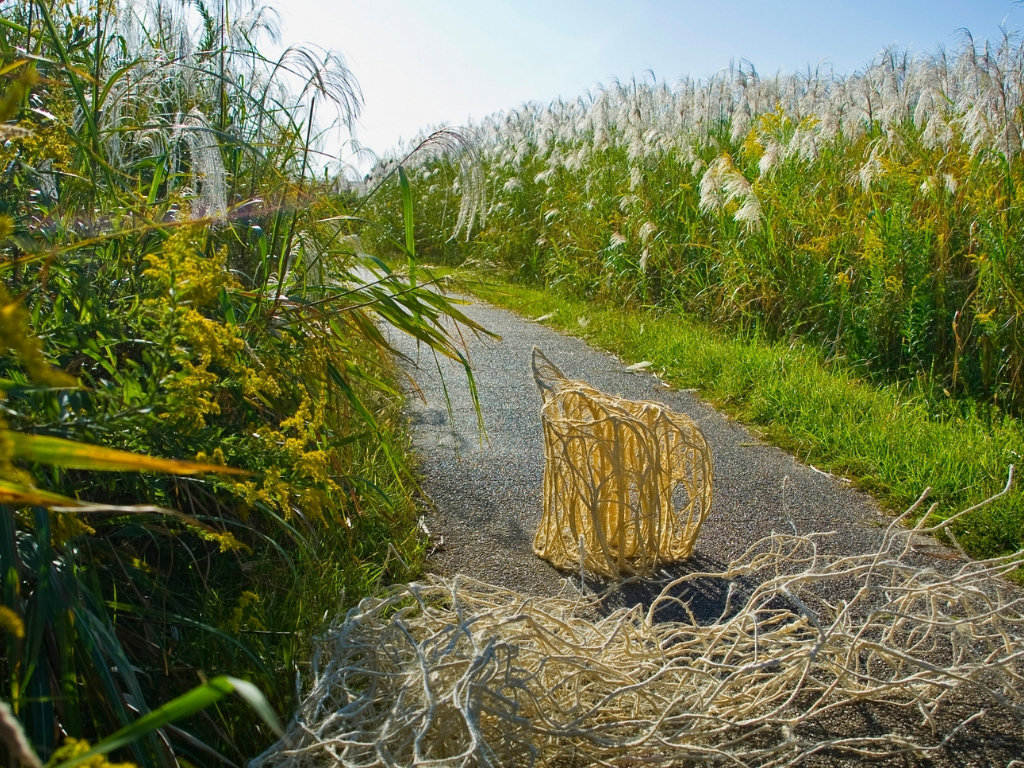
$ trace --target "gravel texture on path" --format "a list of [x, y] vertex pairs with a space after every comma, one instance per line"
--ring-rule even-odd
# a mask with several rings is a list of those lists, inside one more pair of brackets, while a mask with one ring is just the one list
[[[434, 355], [405, 336], [393, 335], [391, 342], [414, 362], [401, 363], [418, 387], [409, 391], [407, 409], [422, 476], [422, 487], [435, 509], [425, 520], [434, 547], [433, 568], [443, 574], [461, 573], [537, 596], [559, 593], [565, 575], [533, 554], [532, 541], [541, 516], [544, 449], [540, 417], [541, 401], [530, 366], [533, 347], [537, 347], [570, 378], [582, 380], [605, 392], [633, 400], [657, 401], [696, 420], [712, 448], [714, 468], [713, 502], [690, 562], [667, 567], [665, 576], [682, 569], [719, 570], [757, 540], [774, 532], [833, 532], [824, 549], [848, 554], [875, 549], [889, 520], [868, 495], [852, 488], [848, 482], [800, 463], [784, 451], [769, 445], [689, 392], [670, 389], [652, 373], [626, 370], [627, 364], [572, 337], [492, 306], [476, 302], [465, 308], [466, 314], [502, 339], [466, 336], [486, 434], [482, 434], [462, 365]], [[591, 588], [606, 586], [594, 581]]]
[[[876, 551], [893, 518], [848, 482], [796, 461], [791, 455], [766, 443], [689, 392], [671, 389], [649, 372], [627, 370], [627, 364], [574, 338], [477, 301], [469, 300], [464, 312], [502, 340], [465, 335], [486, 434], [479, 432], [478, 417], [462, 366], [434, 355], [404, 336], [392, 332], [391, 342], [410, 359], [401, 363], [415, 383], [408, 392], [407, 407], [423, 488], [431, 504], [424, 518], [431, 542], [430, 568], [442, 575], [463, 574], [528, 595], [545, 596], [573, 593], [581, 583], [578, 574], [562, 573], [533, 553], [532, 543], [542, 512], [544, 449], [540, 415], [541, 401], [529, 363], [535, 346], [571, 378], [583, 380], [607, 393], [631, 399], [657, 401], [696, 420], [711, 446], [714, 467], [713, 502], [690, 560], [665, 566], [654, 578], [618, 585], [590, 578], [584, 580], [585, 591], [602, 596], [597, 612], [651, 601], [670, 577], [694, 571], [717, 573], [759, 539], [774, 533], [834, 532], [820, 544], [826, 554], [859, 554]], [[983, 718], [925, 761], [906, 755], [875, 763], [889, 765], [1009, 765], [1024, 756], [1022, 724], [1007, 713]], [[847, 711], [833, 723], [821, 722], [822, 737], [867, 733], [912, 733], [921, 727], [919, 715], [908, 710], [888, 713], [884, 707]], [[725, 585], [696, 587], [685, 597], [697, 621], [713, 620], [722, 613]], [[949, 550], [922, 536], [914, 560], [942, 571], [955, 563]], [[959, 722], [993, 702], [978, 702], [969, 693], [950, 705], [951, 723]], [[859, 761], [822, 755], [808, 765], [855, 765]], [[685, 616], [665, 615], [656, 618], [681, 619]]]

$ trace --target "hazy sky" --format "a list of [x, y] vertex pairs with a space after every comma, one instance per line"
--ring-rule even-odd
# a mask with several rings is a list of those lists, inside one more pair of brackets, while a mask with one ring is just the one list
[[799, 71], [824, 61], [840, 73], [850, 73], [867, 65], [880, 50], [891, 44], [926, 54], [958, 45], [960, 29], [968, 28], [977, 41], [1001, 37], [1000, 24], [1014, 33], [1024, 27], [1024, 4], [1003, 0], [641, 0], [276, 0], [284, 23], [284, 43], [311, 43], [341, 51], [362, 89], [365, 103], [355, 138], [380, 154], [429, 126], [458, 124], [530, 101], [548, 102], [557, 97], [574, 98], [596, 84], [644, 76], [651, 69], [659, 80], [673, 81], [684, 75], [703, 77], [728, 66], [731, 60], [748, 59], [761, 74]]

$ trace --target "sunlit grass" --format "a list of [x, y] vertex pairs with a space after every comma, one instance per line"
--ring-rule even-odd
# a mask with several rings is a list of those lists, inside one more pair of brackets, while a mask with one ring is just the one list
[[[674, 387], [696, 389], [700, 396], [817, 468], [845, 476], [872, 493], [894, 513], [906, 509], [930, 486], [936, 516], [950, 516], [994, 494], [1004, 486], [1009, 464], [1020, 464], [1024, 449], [1024, 430], [1018, 420], [1007, 418], [992, 424], [982, 415], [967, 413], [955, 417], [931, 411], [928, 399], [895, 387], [875, 387], [806, 345], [770, 343], [721, 333], [674, 311], [624, 308], [607, 302], [590, 302], [491, 278], [467, 283], [482, 297], [530, 317], [547, 317], [544, 322], [616, 353], [630, 363], [649, 361], [652, 369]], [[974, 556], [989, 556], [1017, 550], [1024, 539], [1024, 493], [1017, 487], [993, 505], [963, 520], [954, 530], [961, 545]]]
[[468, 242], [453, 241], [441, 224], [461, 194], [452, 163], [424, 158], [409, 176], [424, 202], [422, 253], [455, 265], [464, 259], [501, 268], [511, 275], [587, 296], [682, 308], [726, 329], [757, 332], [779, 341], [797, 336], [885, 382], [914, 382], [940, 399], [948, 394], [1015, 415], [1024, 414], [1024, 306], [1021, 302], [1024, 168], [1020, 149], [1024, 138], [1024, 52], [1016, 35], [987, 43], [964, 35], [955, 50], [927, 56], [889, 49], [854, 74], [820, 69], [765, 78], [749, 64], [734, 65], [707, 79], [616, 81], [575, 98], [523, 105], [488, 117], [472, 127], [488, 184], [486, 216]]
[[[816, 465], [850, 475], [899, 510], [930, 485], [940, 514], [949, 514], [995, 491], [1022, 450], [1020, 419], [1024, 412], [1024, 154], [1024, 48], [1014, 34], [989, 43], [964, 34], [955, 49], [929, 56], [888, 49], [856, 73], [837, 73], [825, 68], [764, 78], [750, 64], [733, 65], [706, 79], [615, 81], [576, 98], [528, 104], [493, 115], [473, 126], [488, 185], [486, 216], [471, 236], [452, 240], [439, 225], [461, 195], [452, 162], [425, 157], [409, 171], [410, 184], [425, 201], [420, 253], [449, 265], [465, 264], [513, 281], [537, 303], [534, 317], [554, 311], [548, 292], [580, 315], [593, 315], [586, 334], [607, 346], [656, 363], [682, 386], [694, 387]], [[984, 556], [1024, 547], [1024, 512], [1013, 494], [956, 529], [971, 552]], [[396, 230], [395, 201], [381, 199], [374, 209]], [[581, 328], [559, 311], [557, 321], [576, 333]]]

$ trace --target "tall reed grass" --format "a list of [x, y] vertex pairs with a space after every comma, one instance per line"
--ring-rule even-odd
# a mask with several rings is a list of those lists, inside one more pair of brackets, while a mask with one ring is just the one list
[[468, 257], [584, 295], [624, 297], [633, 302], [677, 306], [711, 322], [785, 338], [797, 335], [824, 347], [833, 355], [885, 379], [923, 380], [964, 408], [975, 402], [995, 415], [1024, 413], [1024, 352], [1021, 243], [1022, 122], [1024, 118], [1024, 54], [1017, 36], [981, 43], [965, 34], [956, 51], [918, 57], [890, 48], [860, 72], [844, 76], [826, 69], [766, 77], [744, 62], [703, 81], [686, 78], [672, 84], [651, 79], [614, 82], [575, 99], [528, 105], [489, 117], [473, 127], [487, 180], [485, 224], [466, 245], [436, 233], [451, 229], [452, 169], [442, 162], [425, 160], [415, 181], [434, 220], [424, 220], [424, 248], [455, 262]]
[[[451, 212], [460, 195], [453, 162], [423, 157], [409, 178], [425, 199], [421, 251], [448, 264], [471, 263], [568, 296], [682, 313], [739, 337], [814, 346], [830, 364], [879, 384], [900, 386], [940, 422], [1013, 435], [1024, 410], [1024, 53], [1016, 34], [983, 43], [965, 33], [955, 50], [915, 56], [889, 48], [861, 71], [845, 75], [823, 68], [765, 77], [745, 62], [705, 79], [615, 81], [574, 99], [527, 105], [491, 116], [471, 127], [486, 179], [485, 206], [475, 232], [454, 237]], [[1024, 545], [1024, 513], [1017, 498], [991, 527], [1000, 533], [968, 537], [976, 555]], [[997, 485], [1007, 467], [975, 467]], [[855, 460], [846, 454], [828, 460], [853, 471]], [[972, 487], [965, 492], [982, 498], [991, 488]], [[381, 217], [395, 203], [378, 199]]]
[[[339, 54], [297, 46], [270, 60], [263, 52], [276, 33], [277, 14], [256, 0], [150, 0], [146, 2], [23, 0], [0, 6], [0, 476], [0, 570], [2, 578], [0, 693], [44, 760], [68, 737], [95, 741], [210, 676], [225, 673], [257, 682], [280, 712], [289, 711], [307, 642], [344, 603], [417, 566], [421, 554], [387, 345], [377, 323], [391, 323], [444, 355], [459, 356], [440, 326], [443, 316], [460, 316], [444, 298], [370, 257], [349, 228], [356, 203], [351, 191], [313, 171], [318, 129], [328, 112], [344, 124], [356, 115], [362, 96]], [[145, 766], [239, 762], [271, 735], [255, 717], [221, 704], [219, 710], [134, 742], [129, 757]], [[244, 474], [100, 472], [99, 446], [244, 470]], [[118, 469], [166, 468], [133, 460]]]

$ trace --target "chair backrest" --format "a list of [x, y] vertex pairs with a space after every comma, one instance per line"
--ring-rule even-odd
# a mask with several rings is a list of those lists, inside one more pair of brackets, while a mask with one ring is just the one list
[[538, 348], [534, 347], [532, 354], [532, 366], [533, 374], [543, 400], [546, 401], [551, 395], [565, 387], [570, 381], [563, 372], [548, 359]]
[[[711, 501], [712, 470], [710, 449], [698, 426], [689, 417], [654, 402], [628, 400], [601, 392], [584, 382], [572, 380], [535, 347], [531, 366], [542, 397], [541, 418], [545, 440], [544, 512], [534, 543], [534, 551], [560, 568], [574, 568], [580, 561], [587, 570], [616, 578], [628, 573], [648, 573], [656, 563], [689, 558]], [[672, 491], [681, 484], [688, 498], [681, 508], [675, 508]]]

